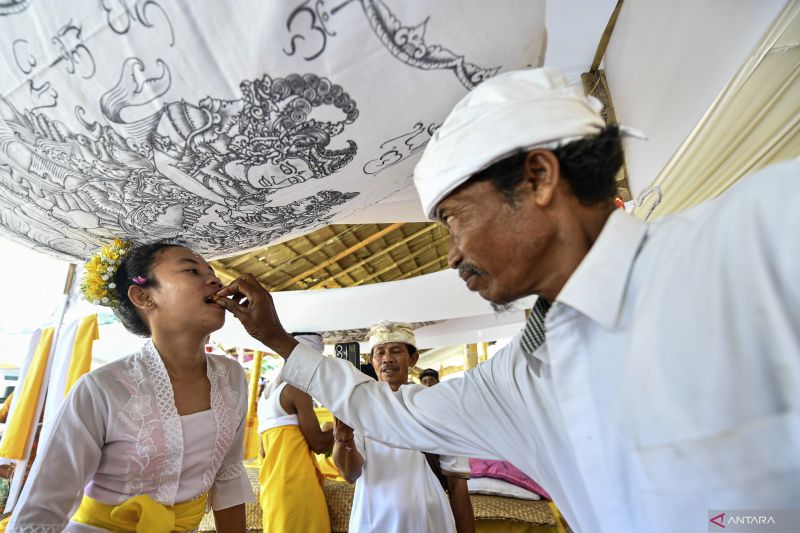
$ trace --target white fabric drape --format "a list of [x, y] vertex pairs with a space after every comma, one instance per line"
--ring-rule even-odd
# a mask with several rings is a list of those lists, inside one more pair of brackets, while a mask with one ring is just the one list
[[211, 0], [178, 3], [159, 0], [131, 2], [12, 2], [16, 9], [0, 6], [0, 187], [0, 235], [64, 258], [85, 258], [112, 235], [137, 240], [180, 237], [210, 259], [264, 246], [286, 236], [312, 231], [409, 187], [411, 171], [420, 153], [456, 101], [484, 79], [504, 70], [542, 65], [545, 47], [545, 0], [513, 0], [502, 5], [471, 1], [467, 10], [461, 1], [341, 0], [221, 3]]
[[[682, 210], [717, 196], [741, 178], [771, 163], [800, 156], [800, 48], [797, 39], [800, 34], [800, 2], [791, 1], [780, 14], [754, 51], [719, 95], [681, 146], [652, 184], [661, 188], [663, 195], [661, 203], [651, 212], [653, 217]], [[636, 211], [637, 216], [645, 216], [653, 208], [649, 201], [645, 201]]]

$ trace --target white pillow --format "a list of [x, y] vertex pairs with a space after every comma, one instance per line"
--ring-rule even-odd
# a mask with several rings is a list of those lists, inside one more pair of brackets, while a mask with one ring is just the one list
[[540, 500], [541, 498], [538, 494], [510, 483], [503, 480], [486, 477], [472, 478], [467, 481], [469, 493], [492, 495], [510, 497], [526, 500]]

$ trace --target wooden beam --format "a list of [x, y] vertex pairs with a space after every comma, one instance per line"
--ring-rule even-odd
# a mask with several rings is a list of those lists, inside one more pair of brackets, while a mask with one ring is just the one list
[[283, 264], [275, 265], [269, 260], [259, 261], [266, 266], [267, 270], [256, 276], [256, 279], [263, 284], [268, 285], [265, 279], [276, 274], [280, 274], [286, 277], [290, 277], [293, 275], [289, 272], [285, 271], [284, 267], [300, 257], [302, 257], [306, 254], [299, 254], [292, 246], [292, 244], [297, 242], [300, 238], [303, 238], [313, 246], [313, 242], [305, 236], [302, 236], [285, 242], [280, 245], [291, 254], [290, 260]]
[[[314, 246], [305, 252], [301, 254], [296, 255], [286, 262], [273, 268], [280, 272], [284, 272], [283, 268], [287, 267], [300, 259], [305, 258], [318, 251], [340, 240], [345, 235], [353, 232], [358, 228], [364, 225], [352, 225], [337, 234]], [[270, 272], [266, 272], [256, 278], [260, 280], [268, 275]], [[292, 250], [288, 245], [290, 241], [285, 242], [287, 243], [281, 243], [289, 249]], [[267, 265], [272, 266], [268, 261]]]
[[420, 230], [412, 234], [382, 250], [368, 257], [325, 279], [310, 287], [310, 289], [317, 289], [341, 276], [348, 274], [354, 270], [363, 266], [367, 263], [372, 262], [389, 253], [400, 246], [407, 243], [424, 234], [429, 232], [438, 227], [438, 225], [433, 223], [426, 226]]
[[237, 279], [243, 275], [236, 269], [227, 267], [219, 261], [215, 261], [212, 263], [212, 267], [217, 275], [226, 285], [235, 279]]
[[243, 264], [252, 258], [257, 260], [256, 254], [260, 253], [260, 249], [255, 251], [252, 251], [233, 258], [231, 260], [226, 267], [235, 269]]
[[444, 260], [446, 261], [446, 257], [442, 256], [435, 259], [411, 271], [404, 274], [398, 279], [407, 279], [412, 277], [418, 273]]
[[413, 253], [375, 272], [353, 284], [352, 286], [359, 286], [380, 276], [385, 273], [397, 268], [399, 265], [415, 258], [428, 250], [437, 246], [443, 241], [449, 238], [449, 234], [446, 234]]
[[69, 263], [63, 294], [68, 296], [71, 294], [73, 285], [77, 270], [77, 264], [73, 263]]
[[402, 223], [395, 223], [371, 235], [363, 240], [341, 252], [333, 257], [303, 272], [272, 289], [274, 291], [280, 291], [313, 274], [336, 263], [339, 260], [347, 256], [390, 233], [403, 225]]
[[599, 42], [590, 70], [593, 72], [598, 70], [603, 57], [607, 48], [609, 42], [620, 11], [625, 0], [618, 0]]

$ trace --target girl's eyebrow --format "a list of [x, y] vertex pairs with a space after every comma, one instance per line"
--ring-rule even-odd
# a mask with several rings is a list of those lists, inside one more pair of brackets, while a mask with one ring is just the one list
[[[201, 266], [199, 262], [196, 260], [191, 258], [185, 257], [184, 257], [179, 259], [179, 262], [186, 262], [199, 266]], [[216, 275], [216, 273], [213, 268], [209, 265], [208, 264], [208, 268], [210, 272]]]

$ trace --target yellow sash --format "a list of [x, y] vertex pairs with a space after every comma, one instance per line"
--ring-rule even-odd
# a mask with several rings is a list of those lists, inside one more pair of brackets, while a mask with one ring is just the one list
[[116, 506], [103, 503], [84, 495], [81, 504], [71, 520], [92, 526], [106, 529], [115, 533], [163, 533], [192, 531], [197, 529], [205, 513], [206, 507], [207, 493], [197, 498], [171, 506], [165, 506], [155, 501], [148, 495], [137, 495]]

